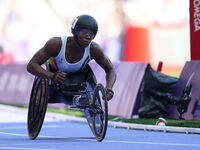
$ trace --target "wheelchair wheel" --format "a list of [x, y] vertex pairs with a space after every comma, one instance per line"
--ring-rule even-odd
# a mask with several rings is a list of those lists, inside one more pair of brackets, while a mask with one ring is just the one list
[[93, 113], [92, 118], [94, 134], [95, 136], [98, 141], [102, 141], [104, 138], [106, 134], [108, 121], [108, 106], [106, 92], [102, 84], [97, 84], [97, 86], [95, 87], [93, 96], [92, 105], [94, 107], [95, 113]]
[[[94, 131], [93, 123], [93, 119], [92, 118], [93, 114], [90, 107], [86, 107], [84, 110], [87, 121], [90, 128], [93, 134], [95, 134]], [[94, 89], [96, 85], [96, 84], [91, 81], [88, 81], [87, 83], [87, 87], [89, 90], [89, 94], [90, 98], [89, 98], [91, 101], [91, 102], [88, 103], [92, 103], [93, 91], [94, 93]]]
[[28, 132], [29, 138], [35, 140], [38, 135], [42, 126], [44, 119], [47, 107], [48, 101], [48, 81], [45, 79], [43, 79], [36, 77], [34, 81], [32, 89], [29, 103], [28, 114]]

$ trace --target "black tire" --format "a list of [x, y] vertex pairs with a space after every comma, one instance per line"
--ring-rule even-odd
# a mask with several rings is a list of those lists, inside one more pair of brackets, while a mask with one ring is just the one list
[[28, 124], [27, 122], [28, 130], [28, 134], [30, 139], [35, 140], [38, 135], [41, 129], [44, 119], [45, 116], [48, 103], [48, 81], [45, 79], [43, 79], [36, 77], [35, 78], [32, 89], [29, 103], [28, 114]]
[[108, 105], [106, 93], [105, 89], [102, 84], [97, 84], [94, 90], [93, 98], [92, 102], [92, 106], [94, 107], [96, 112], [92, 115], [93, 128], [95, 137], [96, 137], [97, 141], [102, 141], [104, 138], [106, 134], [108, 121]]

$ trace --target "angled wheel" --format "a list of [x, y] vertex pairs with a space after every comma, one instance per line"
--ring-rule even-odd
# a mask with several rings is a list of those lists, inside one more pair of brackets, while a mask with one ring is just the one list
[[[87, 121], [90, 128], [93, 134], [95, 134], [94, 131], [93, 123], [93, 119], [92, 118], [93, 114], [90, 107], [86, 107], [84, 110]], [[90, 102], [88, 103], [92, 103], [93, 94], [94, 90], [96, 84], [90, 81], [88, 81], [87, 84], [87, 88], [89, 91], [88, 95], [90, 100], [89, 99]]]
[[108, 106], [106, 92], [102, 84], [97, 84], [97, 86], [95, 87], [93, 96], [92, 105], [94, 108], [94, 112], [92, 116], [93, 127], [94, 133], [95, 136], [98, 141], [102, 141], [104, 138], [106, 134], [108, 121]]
[[43, 79], [36, 77], [34, 81], [32, 89], [29, 103], [28, 114], [28, 134], [30, 139], [36, 139], [39, 133], [43, 123], [45, 115], [48, 102], [48, 81], [45, 79]]

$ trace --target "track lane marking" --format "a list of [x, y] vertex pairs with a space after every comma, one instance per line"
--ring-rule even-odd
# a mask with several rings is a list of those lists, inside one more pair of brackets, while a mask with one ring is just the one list
[[[118, 140], [120, 141], [114, 140], [105, 140], [102, 142], [111, 143], [115, 143], [132, 144], [139, 144], [154, 145], [158, 145], [175, 146], [179, 146], [196, 147], [200, 147], [200, 144], [191, 144], [175, 143], [171, 143], [155, 142], [144, 142], [140, 141], [142, 142], [132, 141], [122, 141]], [[70, 138], [54, 136], [41, 136], [43, 135], [39, 136], [39, 138], [48, 138], [52, 139], [50, 138], [63, 139], [71, 139], [75, 140], [86, 141], [83, 143], [90, 143], [87, 141], [94, 142], [100, 143], [98, 142], [94, 139], [88, 139]], [[8, 135], [19, 136], [24, 136], [28, 137], [28, 135], [24, 134], [19, 134], [4, 132], [0, 132], [0, 134]], [[58, 142], [54, 143], [50, 142], [52, 143], [36, 143], [39, 144], [50, 144], [48, 145], [55, 144], [67, 144], [68, 142]], [[26, 143], [23, 145], [31, 145], [34, 143]], [[7, 145], [12, 145], [10, 144], [0, 144], [0, 146]], [[80, 143], [75, 141], [73, 142], [69, 142], [71, 143]], [[15, 145], [19, 145], [17, 144], [12, 144]], [[34, 144], [36, 144], [35, 142]]]
[[112, 143], [117, 143], [132, 144], [139, 144], [154, 145], [159, 145], [174, 146], [185, 146], [196, 147], [200, 147], [200, 144], [185, 144], [179, 143], [181, 144], [177, 143], [168, 143], [154, 142], [144, 142], [130, 141], [119, 141], [109, 140], [105, 140], [105, 142]]
[[48, 149], [34, 148], [25, 148], [19, 147], [21, 148], [17, 147], [0, 147], [0, 149], [2, 149], [6, 150], [4, 149], [9, 150], [57, 150], [55, 149], [49, 149], [48, 147]]
[[[24, 129], [28, 127], [26, 126], [18, 126], [16, 127], [1, 127], [0, 130], [9, 129]], [[63, 127], [60, 125], [44, 125], [46, 126], [42, 128], [54, 128]]]

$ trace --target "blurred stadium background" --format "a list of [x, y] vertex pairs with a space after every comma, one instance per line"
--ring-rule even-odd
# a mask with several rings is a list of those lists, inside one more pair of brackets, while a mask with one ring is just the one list
[[190, 60], [190, 51], [189, 18], [189, 0], [0, 0], [0, 51], [2, 51], [0, 55], [0, 62], [3, 64], [14, 62], [15, 63], [26, 63], [33, 55], [49, 38], [56, 36], [71, 35], [71, 23], [76, 16], [83, 14], [89, 14], [93, 16], [97, 19], [99, 26], [99, 31], [95, 40], [97, 42], [101, 45], [107, 55], [113, 62], [122, 61], [149, 62], [153, 68], [156, 68], [160, 60], [164, 63], [162, 72], [169, 75], [179, 75], [186, 61]]

